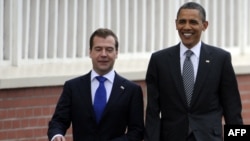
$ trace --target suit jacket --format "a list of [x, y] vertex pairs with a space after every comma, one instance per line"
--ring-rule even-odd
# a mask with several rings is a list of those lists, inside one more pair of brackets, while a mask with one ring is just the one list
[[219, 48], [202, 43], [200, 53], [199, 64], [195, 84], [190, 107], [187, 106], [180, 64], [180, 44], [157, 52], [153, 53], [150, 60], [146, 76], [147, 90], [148, 99], [146, 113], [146, 128], [145, 141], [185, 141], [188, 134], [189, 128], [191, 128], [195, 136], [198, 141], [222, 141], [222, 120], [224, 115], [225, 124], [242, 124], [242, 118], [241, 113], [242, 107], [236, 77], [231, 62], [231, 54]]
[[90, 73], [82, 76], [65, 82], [64, 86], [63, 91], [56, 107], [56, 109], [51, 121], [49, 122], [48, 137], [50, 140], [56, 134], [60, 134], [65, 135], [66, 131], [72, 123], [73, 133], [73, 141], [129, 141], [141, 141], [143, 138], [144, 125], [143, 110], [143, 96], [141, 87], [130, 81], [120, 76], [116, 72], [115, 75], [114, 82], [109, 100], [105, 108], [102, 118], [98, 124], [96, 123], [94, 110], [91, 98], [91, 82]]

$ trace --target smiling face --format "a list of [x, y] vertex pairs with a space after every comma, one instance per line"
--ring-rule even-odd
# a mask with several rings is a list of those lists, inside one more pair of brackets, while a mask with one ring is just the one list
[[202, 32], [203, 31], [205, 31], [208, 25], [208, 22], [202, 20], [202, 16], [200, 15], [199, 10], [195, 9], [181, 9], [177, 17], [176, 22], [176, 29], [177, 29], [182, 42], [186, 47], [191, 48], [197, 44], [200, 40]]
[[90, 57], [92, 60], [93, 68], [99, 75], [103, 75], [107, 73], [112, 70], [118, 53], [116, 48], [115, 45], [115, 40], [113, 36], [110, 35], [106, 37], [93, 36], [93, 45], [89, 53]]

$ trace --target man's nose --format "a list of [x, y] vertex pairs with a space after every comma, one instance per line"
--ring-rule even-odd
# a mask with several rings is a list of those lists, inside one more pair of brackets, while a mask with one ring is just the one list
[[184, 29], [191, 29], [191, 26], [189, 22], [187, 22], [186, 24], [185, 22]]
[[101, 52], [102, 57], [103, 56], [106, 56], [107, 54], [107, 52], [104, 48]]

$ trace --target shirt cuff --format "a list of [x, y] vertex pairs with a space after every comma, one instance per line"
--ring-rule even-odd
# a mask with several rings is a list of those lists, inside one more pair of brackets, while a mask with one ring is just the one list
[[54, 141], [55, 138], [59, 136], [64, 136], [60, 134], [57, 134], [53, 136], [51, 140], [52, 141]]

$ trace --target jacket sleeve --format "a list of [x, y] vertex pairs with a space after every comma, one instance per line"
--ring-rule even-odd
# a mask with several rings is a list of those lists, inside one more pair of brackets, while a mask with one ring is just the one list
[[157, 76], [157, 69], [156, 65], [152, 56], [151, 56], [146, 75], [147, 93], [147, 103], [145, 125], [145, 133], [144, 140], [147, 141], [159, 141], [160, 139], [160, 116], [159, 99], [159, 95], [157, 81], [156, 82]]
[[225, 123], [228, 124], [243, 124], [242, 115], [241, 116], [242, 108], [241, 100], [239, 92], [238, 87], [236, 76], [231, 63], [231, 57], [230, 53], [227, 53], [227, 55], [225, 58], [223, 69], [223, 72], [221, 82], [221, 90], [220, 88], [221, 94], [221, 100], [223, 108], [224, 114]]
[[47, 133], [49, 140], [53, 139], [51, 138], [57, 134], [60, 134], [64, 136], [65, 135], [67, 130], [70, 126], [71, 122], [70, 115], [70, 108], [71, 104], [70, 97], [71, 96], [70, 92], [70, 88], [68, 87], [68, 83], [66, 82], [64, 86], [63, 91], [56, 106], [56, 108], [51, 120], [50, 122], [49, 120], [48, 131]]

